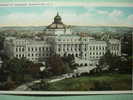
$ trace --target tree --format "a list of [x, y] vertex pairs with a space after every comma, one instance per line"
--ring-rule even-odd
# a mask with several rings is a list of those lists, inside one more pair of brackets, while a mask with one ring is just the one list
[[128, 59], [124, 58], [125, 60], [122, 59], [122, 57], [114, 55], [111, 54], [110, 51], [107, 51], [105, 55], [100, 58], [99, 63], [97, 66], [96, 70], [99, 70], [95, 72], [101, 72], [106, 69], [106, 70], [110, 72], [125, 73], [131, 73], [131, 66], [132, 62], [131, 59], [127, 58]]
[[24, 82], [24, 76], [26, 68], [32, 63], [32, 62], [24, 58], [19, 59], [17, 58], [13, 58], [11, 59], [10, 59], [4, 62], [4, 71], [5, 69], [8, 73], [10, 77], [11, 76], [13, 80], [18, 82], [19, 83]]
[[56, 55], [52, 55], [54, 56], [49, 57], [47, 61], [47, 64], [46, 64], [49, 69], [49, 71], [53, 73], [53, 75], [60, 75], [64, 73], [65, 71], [65, 65], [63, 61], [60, 56]]
[[102, 56], [99, 60], [97, 67], [96, 71], [97, 69], [99, 72], [103, 70], [104, 69], [108, 69], [108, 66], [112, 66], [113, 59], [113, 55], [111, 54], [109, 50], [108, 49], [104, 56]]
[[2, 50], [4, 45], [3, 46], [4, 41], [4, 37], [5, 38], [2, 32], [0, 32], [0, 50]]
[[69, 67], [73, 70], [74, 69], [76, 69], [77, 64], [73, 61], [75, 61], [74, 55], [68, 54], [68, 56], [64, 55], [66, 56], [62, 57], [63, 61], [67, 63], [68, 63]]

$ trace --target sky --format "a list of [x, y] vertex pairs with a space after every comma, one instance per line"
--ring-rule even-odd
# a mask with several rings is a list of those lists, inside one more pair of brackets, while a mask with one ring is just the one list
[[0, 9], [0, 27], [5, 26], [45, 26], [51, 24], [53, 21], [54, 15], [55, 17], [58, 11], [59, 13], [59, 14], [62, 18], [63, 23], [67, 25], [71, 25], [90, 26], [126, 26], [133, 27], [133, 3], [127, 3], [129, 2], [123, 3], [107, 3], [107, 6], [105, 2], [103, 3], [88, 3], [90, 4], [84, 3], [77, 3], [77, 4], [73, 2], [74, 3], [64, 3], [66, 4], [60, 3], [61, 4], [58, 3], [54, 5], [50, 4], [51, 5], [33, 6], [28, 6], [4, 7], [1, 6]]

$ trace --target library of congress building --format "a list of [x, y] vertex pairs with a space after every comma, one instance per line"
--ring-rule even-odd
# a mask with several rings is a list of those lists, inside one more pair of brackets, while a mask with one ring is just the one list
[[20, 58], [24, 57], [34, 62], [40, 62], [44, 61], [50, 56], [56, 54], [62, 56], [70, 54], [74, 56], [75, 58], [75, 62], [80, 65], [82, 64], [83, 66], [85, 65], [89, 67], [94, 66], [99, 63], [98, 62], [98, 61], [102, 55], [103, 56], [106, 52], [108, 48], [112, 54], [120, 56], [121, 54], [121, 44], [120, 40], [114, 39], [109, 39], [108, 42], [107, 42], [103, 40], [96, 40], [95, 38], [88, 35], [83, 34], [74, 34], [72, 33], [72, 29], [71, 27], [64, 24], [63, 23], [61, 18], [58, 13], [57, 14], [54, 18], [54, 19], [53, 23], [47, 26], [43, 32], [44, 35], [39, 38], [23, 38], [11, 37], [7, 37], [4, 42], [5, 49], [6, 53], [10, 58], [15, 57]]

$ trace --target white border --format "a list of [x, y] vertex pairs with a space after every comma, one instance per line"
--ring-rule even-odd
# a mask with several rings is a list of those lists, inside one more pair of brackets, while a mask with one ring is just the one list
[[[77, 3], [73, 2], [9, 2], [1, 3], [0, 1], [0, 7], [21, 7], [21, 6], [25, 7], [36, 6], [85, 6], [89, 7], [87, 6], [91, 7], [96, 6], [100, 7], [98, 6], [107, 7], [133, 7], [133, 3], [117, 3], [109, 2], [111, 3], [101, 2], [97, 2], [99, 3], [93, 2], [94, 3], [90, 2], [86, 3], [87, 2], [75, 2]], [[66, 92], [62, 91], [0, 91], [0, 94], [10, 94], [25, 95], [79, 95], [94, 94], [130, 94], [132, 93], [133, 95], [133, 77], [132, 78], [132, 90], [122, 91], [64, 91]], [[133, 72], [132, 75], [133, 76]]]
[[133, 90], [128, 90], [130, 91], [64, 91], [66, 92], [62, 91], [0, 91], [0, 94], [11, 94], [24, 95], [28, 95], [26, 94], [31, 95], [84, 95], [91, 94], [89, 95], [94, 94], [107, 94], [105, 95], [110, 94], [133, 94]]
[[17, 7], [21, 6], [19, 7], [23, 6], [27, 7], [25, 6], [84, 6], [89, 7], [87, 6], [92, 7], [101, 7], [99, 6], [106, 7], [133, 7], [133, 3], [121, 2], [123, 3], [108, 2], [87, 2], [89, 3], [85, 2], [58, 2], [52, 1], [54, 2], [51, 1], [47, 2], [49, 1], [45, 2], [0, 2], [0, 7]]

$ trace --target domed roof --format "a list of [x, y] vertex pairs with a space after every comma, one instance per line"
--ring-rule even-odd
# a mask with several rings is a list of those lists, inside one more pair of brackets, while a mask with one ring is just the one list
[[61, 18], [57, 12], [57, 15], [54, 17], [54, 21], [58, 21], [56, 20], [61, 21]]
[[46, 27], [49, 29], [62, 29], [66, 28], [66, 25], [64, 25], [61, 18], [58, 13], [57, 14], [54, 18], [54, 22], [48, 26]]

